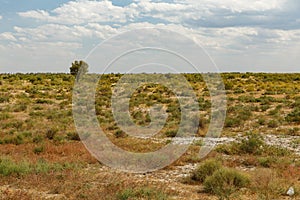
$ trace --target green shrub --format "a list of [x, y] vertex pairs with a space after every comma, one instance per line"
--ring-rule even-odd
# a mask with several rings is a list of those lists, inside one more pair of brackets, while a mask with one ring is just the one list
[[248, 103], [252, 103], [257, 102], [256, 98], [252, 96], [242, 95], [244, 96], [239, 96], [238, 99], [240, 102]]
[[293, 152], [290, 150], [284, 147], [278, 146], [265, 145], [263, 149], [263, 154], [270, 156], [279, 157], [283, 157], [291, 155]]
[[276, 161], [276, 158], [272, 157], [260, 157], [262, 158], [258, 158], [259, 165], [263, 167], [268, 168], [272, 166], [272, 163], [273, 165]]
[[300, 123], [300, 108], [295, 108], [293, 111], [286, 116], [286, 121], [289, 122], [293, 122]]
[[43, 159], [39, 159], [37, 163], [29, 163], [29, 162], [25, 160], [17, 162], [8, 157], [0, 157], [0, 174], [5, 176], [14, 175], [23, 175], [31, 173], [47, 173], [51, 170], [52, 171], [59, 171], [76, 168], [77, 166], [71, 163], [49, 163]]
[[53, 104], [53, 101], [45, 99], [38, 99], [34, 102], [37, 104]]
[[69, 140], [80, 141], [81, 140], [80, 137], [77, 132], [71, 132], [67, 133], [67, 139]]
[[213, 159], [209, 160], [207, 160], [201, 164], [198, 168], [193, 171], [190, 178], [195, 181], [204, 182], [204, 181], [207, 177], [212, 175], [215, 171], [221, 168], [221, 163]]
[[282, 147], [270, 145], [265, 144], [261, 135], [257, 134], [248, 133], [246, 138], [243, 139], [239, 142], [233, 142], [229, 144], [219, 145], [216, 149], [217, 152], [226, 153], [224, 154], [231, 155], [240, 155], [244, 154], [259, 155], [267, 156], [282, 157], [291, 155], [292, 153], [289, 149]]
[[26, 138], [30, 138], [32, 135], [33, 134], [29, 131], [25, 131], [20, 134], [22, 135]]
[[124, 190], [117, 193], [116, 198], [117, 200], [121, 200], [138, 199], [148, 199], [163, 200], [167, 200], [168, 198], [168, 196], [161, 191], [150, 188], [130, 188], [128, 189], [124, 189]]
[[55, 135], [55, 138], [54, 136], [53, 141], [59, 143], [63, 143], [65, 141], [65, 137], [64, 137], [61, 135]]
[[271, 128], [277, 128], [278, 127], [280, 123], [279, 124], [278, 120], [273, 120], [275, 119], [271, 120], [268, 122], [268, 127]]
[[47, 162], [43, 159], [39, 159], [36, 164], [34, 171], [39, 174], [40, 173], [47, 173], [52, 169], [53, 169], [54, 164], [51, 165], [51, 164]]
[[257, 121], [258, 124], [261, 125], [265, 125], [266, 124], [266, 120], [263, 118], [259, 118]]
[[46, 132], [46, 137], [50, 140], [54, 139], [54, 138], [58, 131], [58, 129], [54, 128], [50, 128], [52, 129], [48, 129]]
[[299, 134], [300, 128], [296, 127], [294, 128], [292, 128], [288, 130], [288, 135], [294, 136], [298, 136]]
[[268, 114], [272, 116], [279, 114], [280, 111], [282, 107], [280, 104], [279, 106], [278, 106], [274, 109], [269, 111]]
[[213, 175], [206, 178], [204, 182], [204, 188], [206, 192], [211, 193], [216, 195], [221, 199], [230, 199], [230, 196], [241, 188], [245, 187], [250, 183], [249, 178], [244, 175], [240, 173], [236, 170], [227, 168], [221, 168], [213, 173]]
[[0, 99], [0, 103], [3, 103], [11, 101], [10, 100], [9, 96], [7, 96], [3, 95], [3, 97], [1, 94]]
[[216, 150], [216, 151], [230, 155], [242, 154], [246, 154], [261, 155], [263, 151], [265, 146], [266, 146], [261, 135], [252, 133], [250, 132], [251, 133], [247, 133], [246, 138], [244, 138], [237, 142], [232, 142], [228, 144], [219, 145]]
[[34, 150], [33, 150], [35, 154], [39, 154], [43, 152], [44, 152], [44, 146], [37, 146], [39, 147], [35, 147]]
[[19, 104], [15, 106], [14, 105], [13, 111], [16, 112], [21, 112], [26, 110], [27, 109], [27, 105], [23, 103], [22, 103], [20, 104]]
[[177, 130], [169, 130], [165, 132], [165, 135], [168, 137], [176, 137], [177, 133]]
[[20, 133], [19, 135], [6, 137], [3, 139], [3, 143], [8, 144], [12, 144], [19, 145], [24, 143], [24, 139], [22, 135]]
[[0, 121], [5, 120], [6, 120], [12, 117], [9, 113], [4, 113], [0, 112]]
[[246, 92], [241, 88], [235, 88], [234, 90], [234, 94], [241, 94]]
[[251, 109], [247, 107], [248, 108], [245, 108], [239, 111], [239, 112], [237, 116], [237, 118], [242, 120], [245, 121], [249, 119], [250, 119], [250, 118], [252, 115]]
[[226, 118], [225, 123], [225, 127], [227, 128], [231, 128], [240, 126], [242, 124], [242, 120], [236, 117], [234, 118], [227, 117], [229, 118]]
[[0, 159], [0, 174], [7, 176], [13, 174], [21, 175], [22, 174], [26, 174], [30, 172], [31, 171], [30, 166], [30, 165], [28, 162], [24, 161], [17, 163], [8, 158], [3, 157], [1, 158]]
[[13, 120], [15, 121], [11, 121], [6, 123], [5, 122], [3, 128], [13, 128], [19, 130], [21, 129], [24, 123], [23, 121], [19, 120]]
[[126, 133], [124, 131], [120, 130], [116, 130], [114, 134], [116, 138], [126, 137]]
[[36, 135], [38, 136], [33, 137], [33, 142], [35, 143], [39, 143], [43, 141], [43, 137], [40, 135]]
[[268, 105], [261, 105], [261, 106], [260, 109], [261, 107], [261, 112], [263, 112], [267, 111], [270, 107], [270, 105], [266, 104]]
[[242, 140], [239, 147], [240, 153], [253, 154], [257, 155], [260, 154], [261, 154], [262, 147], [264, 144], [264, 143], [263, 139], [261, 135], [249, 132], [244, 140], [243, 138]]

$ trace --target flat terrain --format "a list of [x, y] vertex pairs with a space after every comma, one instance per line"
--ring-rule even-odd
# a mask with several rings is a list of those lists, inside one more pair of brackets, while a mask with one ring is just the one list
[[[300, 74], [227, 73], [222, 75], [227, 96], [227, 113], [221, 138], [211, 141], [204, 138], [208, 129], [211, 115], [211, 107], [210, 94], [200, 74], [188, 74], [184, 75], [194, 90], [198, 101], [201, 115], [197, 138], [183, 156], [166, 168], [151, 173], [139, 174], [131, 174], [113, 170], [99, 163], [88, 151], [80, 140], [75, 128], [72, 110], [72, 95], [75, 78], [68, 74], [0, 74], [0, 199], [197, 199], [300, 199]], [[130, 98], [130, 111], [133, 121], [140, 126], [148, 126], [151, 122], [149, 108], [158, 102], [168, 114], [164, 128], [151, 139], [135, 138], [122, 131], [114, 120], [111, 107], [112, 89], [122, 76], [118, 74], [102, 75], [97, 89], [95, 107], [99, 123], [107, 136], [113, 143], [128, 151], [137, 152], [149, 152], [157, 150], [169, 143], [172, 137], [176, 136], [181, 115], [179, 102], [168, 88], [157, 84], [147, 84], [138, 88]], [[200, 159], [197, 154], [202, 146], [210, 144], [217, 144], [206, 158]], [[291, 186], [295, 192], [290, 198], [286, 193]], [[221, 164], [215, 168], [208, 161]], [[179, 139], [178, 146], [187, 142]], [[203, 170], [204, 163], [209, 170]]]

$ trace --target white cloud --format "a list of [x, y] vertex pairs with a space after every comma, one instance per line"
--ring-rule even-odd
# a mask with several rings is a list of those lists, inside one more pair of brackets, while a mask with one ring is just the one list
[[102, 23], [110, 24], [115, 23], [125, 25], [123, 24], [139, 21], [150, 21], [154, 18], [162, 22], [182, 24], [192, 27], [229, 27], [233, 25], [238, 25], [243, 26], [248, 25], [252, 26], [274, 24], [278, 26], [284, 26], [285, 22], [292, 23], [291, 19], [288, 15], [278, 18], [278, 13], [283, 12], [287, 12], [293, 8], [286, 3], [293, 0], [241, 0], [238, 1], [228, 0], [221, 1], [217, 0], [176, 0], [173, 2], [156, 2], [149, 0], [142, 0], [133, 2], [126, 6], [122, 7], [113, 5], [111, 1], [97, 1], [81, 0], [79, 1], [70, 1], [55, 9], [49, 12], [42, 10], [34, 10], [18, 13], [21, 17], [30, 18], [43, 21], [50, 23], [55, 23], [72, 25], [76, 25], [90, 23]]
[[101, 25], [98, 23], [89, 23], [84, 27], [87, 29], [91, 32], [98, 38], [102, 39], [106, 39], [113, 35], [117, 34], [118, 33], [118, 29], [108, 25]]
[[96, 1], [82, 0], [80, 1], [71, 1], [51, 11], [50, 13], [42, 10], [22, 12], [18, 13], [21, 17], [31, 18], [39, 20], [46, 21], [53, 23], [68, 24], [81, 24], [89, 22], [91, 23], [96, 22], [109, 22], [109, 23], [113, 22], [124, 23], [131, 20], [139, 13], [134, 9], [134, 5], [123, 8], [122, 7], [114, 6], [111, 1]]
[[54, 24], [46, 24], [33, 28], [14, 27], [17, 36], [30, 39], [32, 41], [75, 41], [85, 36], [90, 36], [88, 35], [92, 34], [82, 28], [76, 27], [78, 26], [70, 27], [64, 25]]
[[23, 44], [15, 43], [11, 43], [2, 47], [2, 49], [0, 44], [1, 65], [6, 67], [0, 69], [1, 72], [9, 71], [12, 72], [29, 72], [27, 71], [36, 72], [67, 72], [70, 64], [74, 59], [78, 59], [76, 53], [74, 53], [74, 49], [82, 48], [80, 43], [60, 42], [41, 42], [39, 43], [29, 43]]
[[221, 1], [217, 0], [175, 0], [176, 3], [180, 3], [185, 4], [192, 5], [196, 7], [203, 7], [203, 6], [207, 9], [212, 9], [210, 10], [219, 9], [229, 10], [233, 12], [237, 12], [256, 11], [264, 11], [276, 9], [280, 9], [282, 6], [287, 0], [237, 0], [239, 1], [233, 0], [225, 0]]
[[0, 40], [13, 41], [17, 41], [17, 40], [12, 33], [8, 32], [3, 32], [5, 33], [1, 33], [0, 36]]
[[[289, 63], [297, 63], [297, 59], [284, 59], [289, 49], [294, 52], [300, 48], [296, 47], [300, 42], [300, 26], [299, 15], [300, 3], [296, 0], [195, 0], [175, 0], [165, 2], [161, 0], [136, 0], [123, 7], [114, 5], [111, 1], [106, 0], [100, 1], [79, 0], [67, 2], [50, 11], [40, 10], [31, 10], [18, 13], [22, 18], [33, 19], [39, 21], [36, 26], [27, 27], [15, 26], [12, 32], [0, 33], [0, 42], [5, 41], [11, 45], [4, 48], [27, 55], [32, 51], [37, 52], [41, 58], [52, 57], [51, 53], [57, 56], [62, 55], [61, 59], [76, 55], [75, 51], [82, 51], [83, 46], [86, 46], [86, 51], [90, 49], [89, 45], [97, 43], [114, 35], [122, 32], [139, 28], [151, 27], [166, 28], [180, 32], [186, 33], [188, 37], [198, 42], [212, 54], [223, 65], [239, 65], [249, 65], [255, 62], [278, 65], [280, 59]], [[255, 55], [267, 55], [272, 57], [254, 59]], [[15, 49], [23, 47], [22, 51]], [[47, 53], [42, 54], [38, 49]]]

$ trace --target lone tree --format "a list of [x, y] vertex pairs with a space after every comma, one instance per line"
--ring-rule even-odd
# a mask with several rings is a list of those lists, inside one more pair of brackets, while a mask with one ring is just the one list
[[89, 67], [87, 63], [81, 60], [82, 61], [75, 61], [73, 62], [71, 67], [70, 68], [70, 73], [75, 76], [80, 75], [86, 74], [88, 71], [88, 67]]

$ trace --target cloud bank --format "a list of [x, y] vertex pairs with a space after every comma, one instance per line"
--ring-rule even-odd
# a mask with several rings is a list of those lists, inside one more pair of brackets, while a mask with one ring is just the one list
[[[61, 71], [64, 66], [66, 70], [68, 63], [85, 55], [98, 43], [118, 33], [136, 28], [153, 27], [166, 28], [185, 33], [189, 37], [198, 42], [207, 50], [222, 71], [299, 71], [297, 55], [300, 50], [300, 12], [300, 2], [296, 0], [226, 0], [222, 1], [216, 0], [139, 0], [129, 1], [126, 5], [120, 6], [114, 1], [101, 1], [79, 0], [65, 3], [56, 8], [49, 10], [30, 10], [17, 13], [21, 20], [28, 20], [33, 22], [34, 26], [14, 26], [12, 31], [7, 31], [0, 33], [0, 52], [3, 57], [0, 66], [15, 66], [19, 68], [31, 70]], [[19, 58], [20, 62], [10, 60], [12, 55]], [[35, 61], [29, 58], [23, 55], [34, 55]], [[53, 59], [57, 61], [52, 64]]]

